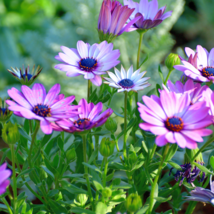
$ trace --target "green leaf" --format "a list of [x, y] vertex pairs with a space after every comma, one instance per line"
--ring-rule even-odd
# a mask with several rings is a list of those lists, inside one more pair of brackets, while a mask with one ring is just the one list
[[100, 191], [103, 190], [103, 186], [98, 182], [94, 180], [93, 179], [93, 183], [96, 189], [96, 190]]
[[[82, 208], [78, 207], [73, 207], [75, 208], [71, 208], [70, 211], [73, 213], [87, 214], [95, 214], [95, 212]], [[100, 212], [99, 214], [101, 214]]]
[[180, 165], [177, 164], [177, 163], [170, 161], [167, 162], [174, 168], [178, 170], [182, 170], [180, 166]]
[[61, 138], [60, 136], [57, 140], [58, 147], [59, 147], [62, 152], [63, 152], [64, 143]]
[[166, 161], [168, 161], [172, 159], [172, 158], [175, 154], [178, 148], [178, 145], [176, 144], [172, 144], [170, 147], [166, 157]]
[[121, 185], [114, 185], [113, 184], [112, 189], [122, 189], [120, 188], [124, 189], [128, 189], [132, 188], [132, 185], [124, 182], [123, 182], [121, 183], [119, 184]]
[[163, 74], [161, 68], [161, 66], [159, 64], [158, 71], [160, 78], [161, 76], [162, 83], [164, 83], [164, 79]]
[[51, 138], [53, 134], [53, 133], [49, 135], [44, 135], [43, 139], [41, 141], [41, 148], [42, 148], [48, 143]]
[[98, 148], [94, 151], [93, 152], [89, 160], [88, 159], [88, 164], [91, 164], [95, 159], [98, 155]]
[[68, 191], [72, 194], [87, 194], [89, 193], [85, 190], [75, 186], [75, 185], [69, 183], [69, 182], [62, 180], [61, 182], [62, 188]]
[[107, 205], [101, 202], [98, 202], [97, 206], [96, 207], [96, 214], [105, 214], [107, 211]]
[[167, 197], [169, 198], [158, 197], [154, 197], [154, 199], [160, 203], [163, 203], [168, 201], [172, 199], [172, 196]]
[[78, 178], [83, 177], [84, 174], [69, 174], [71, 175], [66, 175], [62, 177], [64, 178]]
[[214, 157], [213, 155], [210, 159], [210, 164], [214, 170]]
[[51, 177], [54, 181], [54, 174], [45, 166], [41, 166], [48, 175], [51, 176]]
[[143, 205], [145, 206], [136, 213], [137, 214], [142, 214], [146, 213], [147, 209], [148, 211], [149, 205], [147, 204], [145, 205]]
[[104, 131], [94, 132], [89, 133], [89, 135], [95, 135], [102, 136], [110, 134], [111, 132], [106, 130], [102, 130]]
[[19, 132], [22, 136], [30, 141], [32, 141], [32, 139], [31, 138], [23, 128], [19, 126], [18, 128]]
[[87, 166], [89, 168], [102, 174], [102, 171], [101, 173], [100, 169], [93, 165], [91, 165], [87, 163], [83, 162], [83, 165]]
[[106, 182], [108, 182], [112, 180], [114, 176], [114, 171], [115, 173], [114, 169], [113, 172], [106, 177]]
[[214, 175], [214, 173], [212, 172], [204, 166], [201, 165], [195, 162], [192, 162], [192, 164], [193, 164], [197, 167], [203, 172]]
[[141, 63], [139, 67], [140, 69], [142, 65], [147, 61], [149, 57], [147, 53], [146, 56], [142, 63]]

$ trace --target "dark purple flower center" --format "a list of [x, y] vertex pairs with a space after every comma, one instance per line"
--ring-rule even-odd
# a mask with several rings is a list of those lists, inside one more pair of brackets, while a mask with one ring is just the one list
[[81, 119], [80, 119], [74, 122], [75, 126], [76, 126], [81, 129], [85, 129], [88, 128], [91, 123], [89, 119], [87, 118], [83, 118]]
[[202, 74], [202, 76], [207, 77], [214, 76], [214, 67], [207, 67], [203, 68], [201, 72]]
[[165, 120], [165, 125], [167, 129], [174, 132], [178, 132], [182, 130], [184, 125], [183, 122], [183, 121], [180, 117], [174, 116], [170, 118], [167, 118], [166, 122]]
[[85, 59], [81, 59], [80, 63], [79, 61], [80, 68], [86, 71], [91, 71], [97, 67], [97, 60], [96, 60], [92, 58], [83, 58]]
[[50, 108], [46, 105], [39, 104], [35, 106], [34, 105], [33, 111], [34, 113], [40, 116], [45, 117], [50, 117], [51, 116], [50, 112]]
[[25, 79], [27, 75], [28, 82], [33, 76], [34, 75], [29, 74], [25, 75], [27, 74], [23, 74], [23, 79]]
[[125, 79], [121, 80], [118, 84], [123, 88], [132, 88], [134, 86], [134, 82], [132, 80], [128, 79]]

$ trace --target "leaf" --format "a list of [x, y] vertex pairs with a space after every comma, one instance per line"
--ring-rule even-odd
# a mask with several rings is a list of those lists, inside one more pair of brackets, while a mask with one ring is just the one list
[[48, 143], [51, 138], [53, 134], [53, 133], [49, 135], [44, 135], [43, 139], [41, 141], [41, 148], [42, 148]]
[[101, 202], [98, 202], [97, 206], [96, 207], [96, 214], [105, 214], [107, 211], [107, 205]]
[[32, 141], [32, 139], [31, 138], [23, 128], [19, 126], [18, 128], [19, 132], [22, 136], [30, 141]]
[[64, 178], [78, 178], [83, 177], [84, 174], [69, 174], [71, 175], [66, 175], [62, 177]]
[[54, 174], [45, 166], [41, 166], [48, 175], [51, 176], [51, 177], [54, 181]]
[[148, 211], [149, 205], [147, 204], [145, 205], [143, 205], [145, 206], [136, 213], [137, 214], [142, 214], [146, 213], [147, 209]]
[[94, 132], [89, 133], [89, 135], [95, 135], [102, 136], [110, 134], [111, 132], [106, 130], [102, 130], [104, 131]]
[[87, 163], [83, 162], [83, 165], [87, 166], [89, 168], [102, 174], [102, 171], [101, 173], [100, 169], [93, 165], [91, 165]]
[[139, 67], [140, 69], [142, 65], [147, 61], [149, 57], [147, 53], [146, 56], [142, 63], [141, 63]]
[[164, 79], [163, 75], [160, 64], [158, 67], [158, 71], [160, 78], [161, 76], [162, 83], [164, 83]]
[[214, 157], [213, 155], [210, 159], [210, 164], [214, 170]]
[[103, 186], [98, 182], [94, 180], [93, 179], [93, 183], [96, 189], [96, 190], [100, 191], [103, 190]]
[[69, 182], [62, 180], [61, 182], [62, 188], [66, 190], [72, 194], [87, 194], [89, 193], [85, 190], [78, 187], [74, 185], [69, 183]]
[[214, 175], [214, 173], [212, 172], [204, 166], [201, 165], [195, 162], [192, 162], [192, 164], [193, 164], [197, 167], [203, 172]]
[[154, 197], [154, 198], [157, 202], [162, 203], [166, 202], [172, 199], [172, 196], [167, 197], [169, 198], [159, 197]]
[[124, 182], [123, 182], [118, 185], [114, 185], [113, 184], [112, 189], [117, 189], [121, 188], [124, 189], [128, 189], [132, 188], [132, 185]]
[[178, 170], [182, 170], [180, 166], [180, 165], [177, 164], [177, 163], [170, 161], [168, 161], [168, 165], [169, 164], [174, 168]]
[[[73, 213], [87, 214], [95, 214], [95, 212], [82, 208], [78, 207], [73, 207], [75, 208], [71, 208], [70, 211]], [[100, 212], [99, 214], [101, 214]]]
[[62, 152], [63, 152], [64, 143], [61, 138], [60, 136], [57, 140], [58, 147], [59, 147]]
[[92, 156], [91, 154], [89, 161], [88, 159], [88, 164], [91, 164], [95, 159], [98, 155], [98, 148], [94, 151], [93, 150]]
[[171, 147], [170, 147], [166, 157], [166, 161], [168, 161], [172, 159], [172, 158], [175, 154], [178, 148], [178, 145], [176, 144], [172, 144]]

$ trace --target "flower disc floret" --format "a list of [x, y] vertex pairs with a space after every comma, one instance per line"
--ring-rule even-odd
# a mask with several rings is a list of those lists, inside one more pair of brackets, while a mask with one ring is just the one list
[[160, 98], [154, 95], [150, 97], [144, 96], [142, 97], [145, 105], [138, 103], [140, 115], [144, 122], [139, 125], [141, 129], [152, 132], [153, 134], [157, 136], [155, 141], [158, 146], [163, 146], [169, 143], [177, 143], [179, 147], [193, 149], [197, 148], [197, 142], [203, 142], [203, 136], [207, 136], [211, 134], [213, 130], [205, 129], [208, 126], [212, 124], [212, 116], [209, 115], [209, 107], [206, 107], [206, 102], [204, 101], [198, 102], [194, 104], [190, 105], [190, 97], [188, 93], [182, 94], [177, 94], [174, 92], [168, 92], [164, 90], [160, 92]]
[[201, 72], [204, 77], [209, 77], [214, 76], [214, 67], [205, 67], [207, 68], [203, 68]]
[[121, 87], [126, 88], [132, 88], [134, 86], [134, 82], [132, 80], [128, 79], [124, 79], [122, 80], [118, 83]]
[[85, 79], [90, 79], [91, 82], [97, 86], [100, 86], [102, 83], [102, 78], [99, 76], [106, 73], [106, 71], [117, 65], [120, 61], [116, 60], [120, 57], [120, 50], [113, 50], [113, 44], [111, 43], [109, 44], [105, 41], [99, 44], [95, 44], [91, 45], [82, 41], [77, 41], [77, 49], [71, 48], [71, 49], [64, 46], [61, 47], [63, 53], [59, 53], [55, 58], [64, 63], [58, 64], [54, 67], [65, 72], [67, 76], [72, 77], [76, 76], [83, 75]]
[[78, 114], [73, 117], [71, 117], [68, 119], [64, 119], [56, 122], [52, 124], [53, 129], [57, 131], [61, 131], [63, 130], [67, 132], [73, 133], [74, 132], [81, 132], [103, 125], [113, 112], [113, 110], [109, 108], [103, 112], [102, 111], [103, 106], [101, 102], [95, 105], [92, 103], [87, 103], [86, 99], [81, 99], [77, 107], [78, 107]]
[[45, 134], [51, 134], [53, 129], [52, 130], [51, 122], [60, 120], [63, 118], [68, 118], [78, 113], [76, 111], [77, 107], [69, 105], [71, 104], [75, 98], [75, 96], [71, 96], [66, 98], [61, 93], [59, 96], [60, 88], [59, 84], [54, 85], [47, 94], [45, 89], [43, 85], [36, 83], [31, 89], [26, 86], [21, 86], [21, 92], [15, 88], [8, 90], [8, 95], [14, 100], [7, 100], [6, 102], [9, 106], [9, 110], [14, 111], [15, 115], [29, 119], [39, 120], [41, 129]]

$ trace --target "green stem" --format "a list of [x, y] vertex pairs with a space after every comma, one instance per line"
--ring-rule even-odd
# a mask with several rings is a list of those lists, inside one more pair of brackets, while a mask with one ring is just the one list
[[127, 91], [123, 92], [125, 93], [124, 104], [124, 139], [123, 150], [124, 160], [126, 160], [127, 156], [126, 148], [127, 134], [127, 130], [126, 132], [127, 128], [127, 95], [128, 95]]
[[108, 162], [107, 157], [104, 157], [104, 161], [105, 165], [103, 176], [103, 186], [105, 189], [106, 185], [106, 179], [108, 167]]
[[64, 131], [61, 132], [62, 141], [64, 142]]
[[150, 199], [149, 208], [147, 212], [148, 213], [152, 213], [152, 211], [154, 204], [154, 195], [156, 186], [159, 178], [161, 174], [163, 164], [169, 149], [170, 144], [169, 143], [165, 146], [161, 162], [160, 163], [157, 174], [154, 181], [152, 185], [152, 187], [150, 195]]
[[12, 162], [13, 176], [12, 174], [13, 180], [13, 201], [14, 199], [13, 204], [13, 213], [16, 214], [16, 208], [17, 192], [17, 188], [16, 184], [17, 186], [16, 179], [16, 174], [15, 161], [15, 157], [14, 144], [12, 144], [11, 146], [10, 144], [11, 152]]
[[[88, 175], [88, 167], [84, 165], [84, 168], [86, 176], [87, 187], [89, 195], [89, 198], [92, 205], [92, 211], [94, 211], [95, 210], [94, 205], [93, 197], [90, 185], [90, 183]], [[84, 162], [87, 163], [87, 159], [86, 150], [87, 147], [86, 140], [87, 139], [85, 134], [82, 135], [83, 145], [83, 154]]]
[[185, 214], [192, 214], [198, 202], [194, 201], [191, 201], [188, 206], [187, 210], [186, 210]]
[[[99, 136], [97, 135], [95, 135], [95, 151], [98, 151], [99, 143]], [[98, 156], [97, 154], [96, 160], [98, 160]]]
[[31, 135], [33, 132], [32, 125], [32, 121], [30, 119], [29, 122], [30, 131]]
[[14, 214], [13, 213], [11, 209], [10, 206], [7, 201], [3, 196], [1, 199], [1, 200], [7, 207], [10, 214]]
[[32, 167], [31, 162], [32, 153], [33, 147], [36, 137], [37, 133], [39, 129], [40, 125], [39, 121], [36, 121], [36, 127], [34, 132], [32, 136], [32, 141], [31, 142], [29, 154], [28, 158], [29, 166]]
[[192, 159], [193, 162], [199, 154], [200, 153], [208, 146], [214, 141], [214, 135], [201, 147]]
[[87, 102], [89, 102], [89, 100], [91, 89], [92, 85], [91, 87], [91, 82], [88, 78], [88, 84], [87, 97]]
[[171, 69], [168, 73], [168, 74], [164, 82], [164, 84], [165, 86], [171, 74], [174, 69]]

